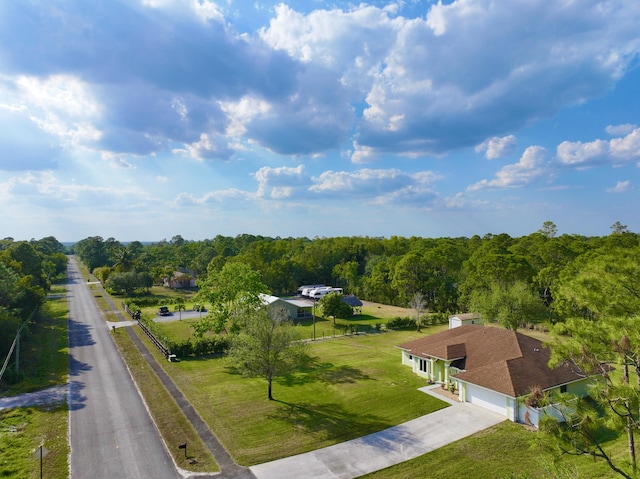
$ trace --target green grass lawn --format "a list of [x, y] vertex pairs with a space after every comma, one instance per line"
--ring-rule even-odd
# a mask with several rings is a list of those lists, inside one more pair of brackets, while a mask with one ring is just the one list
[[393, 332], [366, 336], [360, 335], [309, 344], [312, 363], [299, 371], [276, 380], [274, 384], [274, 401], [268, 401], [266, 380], [245, 378], [234, 374], [227, 358], [183, 360], [177, 363], [161, 363], [238, 463], [245, 465], [252, 465], [327, 446], [381, 430], [447, 406], [447, 404], [417, 390], [426, 383], [400, 363], [400, 351], [394, 346], [425, 333], [407, 332]]
[[[64, 383], [67, 379], [68, 357], [67, 323], [67, 298], [63, 295], [65, 287], [54, 285], [51, 291], [50, 299], [44, 304], [38, 324], [30, 326], [21, 334], [19, 372], [23, 380], [15, 384], [4, 386], [0, 392], [4, 395], [15, 395], [42, 389], [47, 387]], [[10, 367], [16, 370], [13, 363]]]
[[43, 477], [50, 478], [62, 478], [68, 476], [68, 458], [69, 450], [67, 433], [68, 409], [66, 404], [52, 408], [17, 408], [0, 411], [0, 477], [15, 478], [41, 478], [39, 456], [33, 456], [41, 443], [49, 452], [43, 459]]
[[[420, 477], [435, 479], [449, 479], [453, 477], [491, 478], [500, 479], [538, 479], [554, 477], [558, 479], [580, 478], [587, 479], [610, 478], [620, 477], [613, 473], [604, 462], [585, 457], [567, 457], [557, 464], [561, 472], [554, 471], [551, 456], [539, 450], [536, 439], [537, 432], [528, 429], [521, 425], [506, 421], [493, 427], [414, 459], [362, 477], [369, 479], [412, 479]], [[624, 454], [624, 440], [619, 439], [606, 445], [619, 454]]]
[[[66, 404], [50, 408], [46, 407], [18, 408], [0, 411], [0, 477], [31, 478], [40, 477], [40, 462], [32, 454], [41, 443], [50, 451], [43, 461], [43, 477], [60, 478], [68, 476], [68, 459], [69, 449], [67, 436], [68, 426], [68, 409]], [[54, 284], [50, 292], [50, 298], [44, 305], [38, 328], [30, 328], [29, 332], [21, 336], [20, 373], [24, 375], [24, 381], [4, 387], [0, 393], [7, 396], [12, 396], [27, 392], [35, 391], [66, 382], [68, 370], [67, 311], [66, 287]]]

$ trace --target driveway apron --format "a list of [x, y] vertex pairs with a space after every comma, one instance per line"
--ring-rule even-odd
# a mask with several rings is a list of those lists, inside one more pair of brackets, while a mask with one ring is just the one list
[[356, 439], [307, 453], [254, 466], [250, 468], [258, 479], [297, 479], [304, 477], [319, 479], [352, 479], [412, 459], [497, 424], [505, 420], [503, 416], [468, 403], [458, 403], [430, 414], [385, 430]]

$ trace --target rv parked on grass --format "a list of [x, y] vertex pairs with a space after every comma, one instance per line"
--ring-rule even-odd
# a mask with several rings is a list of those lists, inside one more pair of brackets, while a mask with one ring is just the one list
[[313, 299], [319, 299], [323, 297], [324, 295], [335, 292], [336, 293], [343, 294], [343, 289], [341, 288], [327, 287], [323, 288], [319, 288], [315, 290], [312, 291], [309, 297]]

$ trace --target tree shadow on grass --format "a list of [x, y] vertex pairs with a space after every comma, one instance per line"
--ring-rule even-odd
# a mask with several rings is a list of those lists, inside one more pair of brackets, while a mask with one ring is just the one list
[[360, 414], [345, 410], [341, 405], [335, 403], [323, 404], [293, 404], [275, 399], [274, 401], [283, 405], [269, 415], [269, 418], [289, 423], [297, 427], [301, 427], [310, 433], [320, 436], [324, 439], [333, 440], [341, 442], [391, 427], [392, 425], [378, 416], [364, 412]]
[[328, 362], [322, 362], [315, 358], [309, 357], [301, 365], [297, 371], [275, 378], [273, 381], [280, 385], [289, 387], [321, 382], [328, 384], [352, 384], [358, 381], [375, 380], [375, 379], [364, 373], [359, 369], [345, 365], [338, 365]]

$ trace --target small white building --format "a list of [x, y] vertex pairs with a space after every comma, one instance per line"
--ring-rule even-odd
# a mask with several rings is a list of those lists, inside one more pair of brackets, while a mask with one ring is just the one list
[[449, 329], [451, 329], [465, 325], [472, 324], [482, 324], [482, 321], [480, 315], [473, 313], [466, 313], [454, 315], [449, 317]]

